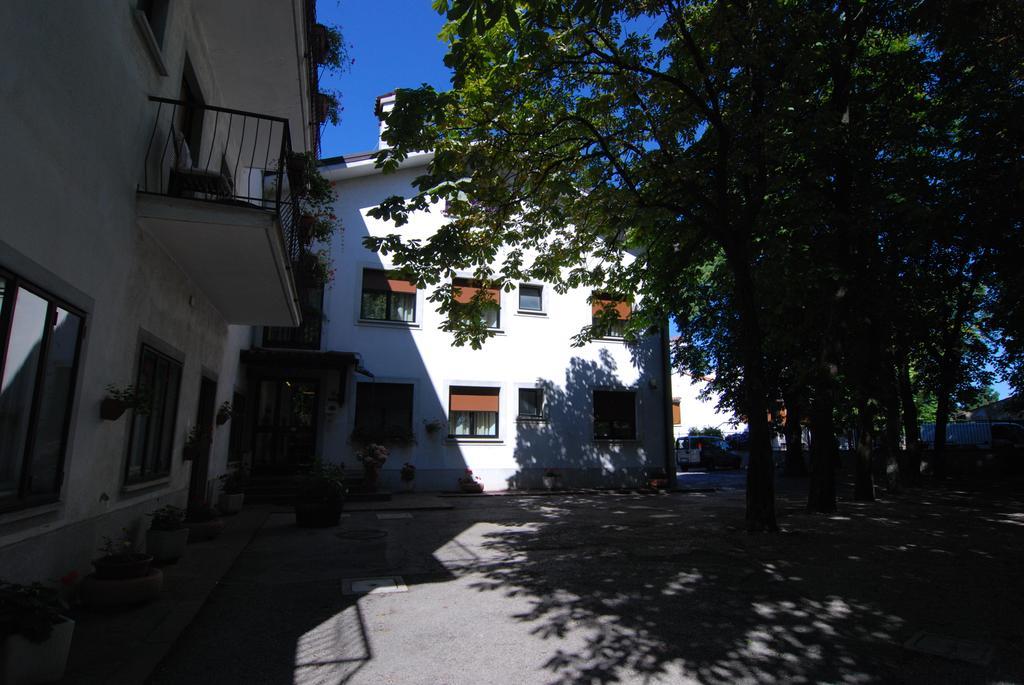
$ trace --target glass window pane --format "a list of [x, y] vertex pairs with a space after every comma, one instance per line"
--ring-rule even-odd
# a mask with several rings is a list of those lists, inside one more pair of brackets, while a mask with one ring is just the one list
[[497, 412], [475, 412], [475, 435], [480, 436], [497, 436]]
[[392, 320], [407, 322], [413, 322], [415, 319], [415, 313], [416, 295], [412, 293], [391, 293], [392, 302], [391, 315]]
[[540, 389], [519, 389], [519, 415], [527, 417], [540, 416]]
[[71, 392], [74, 382], [76, 353], [81, 327], [81, 318], [57, 307], [54, 327], [52, 332], [44, 371], [43, 386], [31, 463], [32, 475], [30, 493], [41, 494], [57, 492], [59, 486], [66, 424], [72, 401]]
[[32, 400], [34, 395], [40, 352], [48, 306], [47, 301], [23, 289], [18, 288], [11, 325], [6, 362], [0, 386], [0, 497], [18, 494], [21, 475]]
[[500, 310], [498, 307], [488, 307], [484, 310], [483, 319], [486, 326], [490, 328], [498, 328], [500, 324], [500, 318], [499, 320]]
[[458, 435], [467, 436], [471, 434], [471, 413], [462, 411], [451, 412], [450, 423], [450, 435]]
[[542, 291], [541, 287], [535, 286], [526, 286], [524, 285], [519, 287], [519, 306], [520, 310], [537, 311], [542, 311]]
[[363, 292], [360, 317], [364, 319], [377, 320], [385, 320], [387, 315], [387, 295], [384, 293], [370, 292]]
[[161, 433], [161, 449], [159, 453], [158, 465], [161, 472], [169, 473], [171, 469], [172, 457], [175, 435], [175, 427], [178, 401], [180, 390], [181, 368], [178, 364], [170, 364], [164, 408], [161, 419], [162, 424]]

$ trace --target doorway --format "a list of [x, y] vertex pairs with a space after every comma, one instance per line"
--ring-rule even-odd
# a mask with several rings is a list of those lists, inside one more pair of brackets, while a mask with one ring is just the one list
[[268, 474], [290, 474], [313, 462], [316, 446], [316, 416], [319, 405], [319, 381], [314, 379], [266, 379], [259, 382], [257, 408], [253, 446], [253, 472]]
[[203, 375], [201, 379], [199, 398], [195, 426], [197, 450], [192, 465], [189, 488], [189, 503], [209, 503], [208, 488], [210, 454], [213, 438], [217, 382]]

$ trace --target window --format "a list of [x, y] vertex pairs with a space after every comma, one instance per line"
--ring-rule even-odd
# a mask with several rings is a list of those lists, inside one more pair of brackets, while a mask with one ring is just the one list
[[484, 290], [484, 299], [494, 303], [485, 307], [483, 318], [485, 325], [490, 328], [500, 328], [500, 289], [492, 287], [488, 287], [479, 280], [464, 278], [455, 278], [452, 285], [460, 290], [455, 298], [457, 302], [464, 304], [469, 303], [479, 291]]
[[451, 437], [498, 437], [499, 388], [465, 387], [452, 387], [450, 391], [449, 414], [449, 433]]
[[170, 474], [182, 368], [180, 363], [144, 344], [141, 349], [135, 387], [143, 391], [149, 400], [148, 411], [134, 410], [133, 415], [125, 482], [130, 485], [164, 477]]
[[620, 296], [604, 293], [596, 293], [592, 294], [592, 326], [599, 332], [599, 337], [614, 338], [622, 338], [631, 312], [629, 303]]
[[672, 399], [672, 419], [673, 425], [681, 425], [681, 400], [677, 399]]
[[56, 500], [62, 481], [68, 424], [72, 404], [83, 318], [51, 297], [14, 277], [0, 273], [0, 411], [0, 508], [11, 509]]
[[363, 269], [360, 318], [366, 320], [402, 322], [411, 323], [415, 321], [416, 311], [416, 284], [400, 279], [397, 275], [381, 270]]
[[539, 420], [543, 418], [543, 393], [541, 388], [520, 388], [518, 394], [518, 418], [521, 420]]
[[532, 285], [519, 285], [519, 310], [531, 312], [543, 312], [542, 290], [542, 286]]
[[381, 442], [410, 440], [412, 436], [413, 385], [401, 383], [369, 382], [359, 382], [356, 389], [355, 421], [353, 437], [359, 440]]
[[631, 440], [636, 439], [636, 422], [635, 391], [593, 391], [594, 415], [594, 439]]

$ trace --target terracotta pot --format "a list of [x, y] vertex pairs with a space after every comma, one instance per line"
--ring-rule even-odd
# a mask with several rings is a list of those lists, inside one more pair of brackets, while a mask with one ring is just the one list
[[152, 555], [156, 562], [173, 563], [183, 556], [189, 536], [189, 529], [184, 527], [177, 530], [158, 530], [150, 529], [147, 533], [146, 549], [148, 554]]
[[120, 580], [107, 580], [96, 578], [95, 574], [91, 574], [81, 581], [81, 596], [86, 605], [96, 608], [107, 608], [132, 605], [150, 601], [158, 597], [162, 587], [163, 574], [159, 569], [151, 568], [146, 576]]
[[19, 635], [11, 635], [4, 641], [1, 661], [3, 666], [1, 682], [11, 685], [30, 685], [36, 683], [54, 682], [63, 679], [75, 625], [73, 620], [65, 618], [63, 622], [54, 625], [51, 635], [41, 643], [34, 643]]
[[95, 569], [95, 576], [102, 580], [121, 580], [141, 577], [146, 575], [153, 560], [153, 555], [134, 553], [133, 554], [115, 555], [102, 557], [91, 562]]

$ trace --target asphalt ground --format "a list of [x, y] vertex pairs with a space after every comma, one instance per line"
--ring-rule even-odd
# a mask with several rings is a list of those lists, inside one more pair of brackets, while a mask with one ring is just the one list
[[[1016, 683], [1024, 673], [1024, 596], [1019, 572], [1024, 566], [1024, 503], [1019, 482], [1005, 481], [923, 488], [864, 504], [842, 499], [836, 515], [808, 515], [803, 509], [805, 482], [779, 482], [780, 533], [748, 535], [743, 526], [743, 471], [679, 474], [684, 488], [702, 482], [720, 490], [684, 494], [636, 495], [606, 494], [449, 498], [452, 510], [396, 513], [351, 512], [336, 529], [298, 530], [288, 512], [271, 513], [150, 680], [154, 683], [327, 683], [428, 685], [473, 683], [790, 683], [799, 682]], [[923, 632], [979, 644], [988, 663], [973, 663], [952, 651], [941, 657], [905, 648]], [[344, 593], [361, 578], [400, 578], [405, 591], [356, 595]]]

